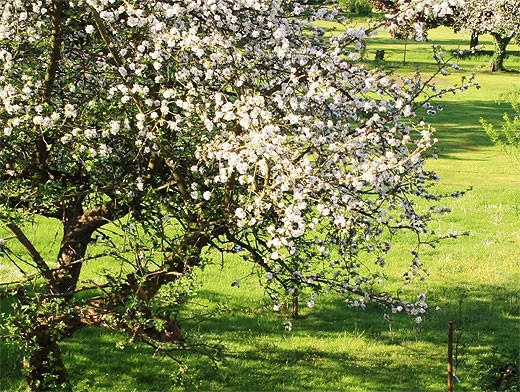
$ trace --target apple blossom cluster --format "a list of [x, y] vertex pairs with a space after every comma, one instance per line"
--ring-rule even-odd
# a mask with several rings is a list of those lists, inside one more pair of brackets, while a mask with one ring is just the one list
[[449, 15], [453, 15], [456, 11], [458, 7], [464, 6], [466, 0], [444, 0], [440, 1], [426, 0], [398, 0], [398, 8], [403, 12], [401, 17], [409, 18], [409, 20], [413, 20], [417, 14], [422, 14], [426, 18], [432, 19], [445, 17]]
[[421, 40], [425, 39], [425, 35], [429, 25], [436, 20], [440, 20], [448, 18], [454, 18], [460, 8], [464, 7], [466, 0], [397, 0], [393, 7], [392, 12], [385, 16], [389, 22], [391, 31], [395, 31], [412, 26], [417, 40]]
[[[55, 212], [75, 194], [88, 209], [110, 200], [131, 210], [135, 219], [150, 211], [158, 214], [153, 221], [158, 226], [175, 221], [187, 237], [196, 226], [213, 243], [236, 246], [262, 271], [260, 278], [278, 307], [284, 297], [307, 293], [309, 307], [321, 291], [338, 291], [352, 306], [365, 306], [366, 302], [389, 304], [418, 318], [426, 308], [423, 299], [410, 303], [383, 290], [385, 261], [393, 234], [401, 229], [426, 234], [431, 212], [417, 207], [417, 199], [437, 200], [428, 189], [438, 176], [424, 169], [424, 154], [434, 143], [429, 127], [413, 123], [415, 99], [424, 87], [417, 77], [396, 80], [380, 71], [371, 71], [355, 62], [357, 44], [367, 36], [364, 28], [352, 28], [326, 42], [319, 31], [298, 18], [303, 13], [314, 13], [308, 20], [336, 17], [326, 9], [305, 8], [297, 3], [278, 0], [212, 0], [144, 1], [98, 0], [52, 1], [0, 0], [0, 146], [0, 176], [5, 184], [0, 192], [2, 200], [16, 200], [12, 213], [23, 204], [30, 212], [58, 216]], [[412, 12], [447, 14], [456, 3], [452, 1], [416, 3]], [[407, 276], [421, 276], [422, 265], [413, 256]]]

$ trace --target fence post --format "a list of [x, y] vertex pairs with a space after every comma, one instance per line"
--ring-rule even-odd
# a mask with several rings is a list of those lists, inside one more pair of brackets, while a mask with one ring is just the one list
[[453, 323], [451, 320], [448, 324], [448, 368], [447, 366], [448, 374], [448, 392], [453, 392]]

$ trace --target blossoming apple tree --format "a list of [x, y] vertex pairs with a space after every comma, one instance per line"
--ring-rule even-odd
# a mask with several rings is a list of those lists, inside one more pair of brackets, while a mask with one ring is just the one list
[[381, 9], [388, 12], [388, 18], [392, 28], [398, 36], [408, 36], [412, 30], [419, 40], [423, 38], [427, 30], [441, 25], [453, 27], [455, 31], [466, 30], [472, 31], [473, 37], [483, 34], [490, 34], [493, 38], [495, 45], [495, 50], [490, 62], [490, 70], [496, 71], [505, 69], [503, 64], [507, 46], [513, 39], [520, 40], [520, 3], [515, 0], [444, 0], [440, 1], [428, 0], [372, 0], [371, 2]]
[[[420, 319], [426, 308], [423, 295], [410, 299], [385, 289], [385, 260], [394, 234], [404, 229], [417, 234], [420, 243], [433, 210], [417, 207], [417, 200], [439, 198], [427, 189], [437, 175], [424, 169], [424, 154], [433, 142], [428, 129], [413, 122], [416, 99], [425, 88], [418, 77], [394, 80], [380, 71], [370, 71], [355, 62], [355, 46], [367, 31], [351, 28], [327, 41], [308, 23], [315, 18], [335, 17], [323, 8], [312, 12], [292, 1], [226, 0], [1, 0], [0, 43], [0, 217], [4, 229], [0, 244], [1, 264], [10, 264], [18, 271], [2, 283], [2, 297], [11, 299], [13, 310], [3, 314], [3, 335], [24, 345], [28, 385], [33, 389], [71, 388], [60, 353], [60, 342], [87, 325], [123, 332], [162, 351], [192, 347], [193, 341], [181, 322], [194, 272], [205, 264], [207, 248], [226, 254], [237, 249], [259, 277], [277, 308], [288, 302], [296, 315], [299, 300], [312, 305], [321, 291], [336, 292], [349, 304], [360, 306], [374, 302]], [[41, 228], [36, 238], [27, 232], [49, 222], [60, 227], [57, 250], [50, 256], [42, 252], [41, 240], [49, 237]], [[414, 247], [403, 284], [423, 273]]]
[[413, 36], [419, 40], [426, 39], [428, 30], [441, 26], [453, 26], [461, 0], [426, 1], [422, 0], [369, 0], [380, 12], [385, 12], [385, 16], [391, 28], [391, 32], [394, 37], [401, 39], [407, 39]]
[[479, 34], [489, 34], [493, 37], [494, 43], [494, 53], [489, 64], [491, 71], [505, 70], [503, 64], [506, 54], [506, 46], [514, 39], [520, 42], [520, 2], [513, 0], [495, 0], [491, 1], [477, 0], [466, 0], [466, 4], [460, 8], [460, 12], [458, 20], [458, 27], [475, 31]]

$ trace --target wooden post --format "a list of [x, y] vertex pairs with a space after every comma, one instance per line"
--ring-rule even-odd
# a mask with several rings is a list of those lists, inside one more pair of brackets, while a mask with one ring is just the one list
[[448, 324], [448, 368], [447, 366], [448, 374], [448, 392], [453, 392], [453, 323], [451, 320]]
[[293, 294], [292, 303], [292, 318], [295, 319], [299, 317], [299, 302], [298, 304], [299, 297], [297, 293], [297, 292]]

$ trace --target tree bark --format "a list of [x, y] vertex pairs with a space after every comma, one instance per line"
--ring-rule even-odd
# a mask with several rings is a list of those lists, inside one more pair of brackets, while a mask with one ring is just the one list
[[[61, 354], [59, 342], [67, 336], [71, 336], [74, 332], [83, 326], [75, 321], [62, 312], [58, 306], [56, 310], [49, 311], [54, 306], [50, 306], [41, 314], [37, 313], [32, 320], [34, 324], [28, 334], [30, 345], [30, 357], [28, 363], [27, 381], [29, 388], [33, 391], [61, 390], [70, 391], [69, 378]], [[55, 272], [47, 290], [47, 294], [51, 301], [56, 298], [62, 298], [66, 301], [72, 299], [78, 281], [84, 255], [90, 237], [83, 234], [79, 237], [76, 232], [65, 231], [59, 256], [60, 268]], [[65, 330], [58, 329], [58, 323], [65, 323]], [[42, 308], [48, 304], [44, 301]]]
[[[29, 351], [27, 382], [31, 390], [36, 391], [59, 390], [71, 390], [68, 375], [62, 359], [59, 342], [84, 326], [76, 318], [64, 311], [62, 306], [56, 306], [51, 301], [56, 300], [67, 308], [75, 293], [87, 248], [94, 231], [105, 223], [102, 219], [102, 214], [83, 214], [81, 203], [81, 197], [65, 209], [63, 223], [64, 231], [58, 256], [59, 267], [53, 271], [51, 279], [44, 294], [41, 307], [32, 318], [33, 325], [26, 332], [28, 337]], [[96, 216], [97, 220], [92, 217]]]
[[32, 349], [28, 363], [29, 371], [26, 377], [29, 389], [32, 391], [48, 391], [53, 390], [72, 391], [69, 381], [68, 375], [62, 359], [60, 347], [58, 343], [53, 335], [52, 326], [46, 325], [40, 325], [34, 332]]
[[479, 34], [477, 31], [473, 30], [471, 34], [470, 43], [470, 49], [472, 49], [478, 46], [479, 42]]
[[76, 220], [75, 222], [65, 223], [63, 237], [58, 257], [59, 267], [55, 272], [53, 281], [51, 283], [50, 290], [52, 295], [64, 297], [72, 297], [76, 288], [84, 259], [88, 245], [91, 239], [92, 233], [90, 230], [85, 230]]
[[495, 43], [494, 41], [495, 50], [493, 55], [491, 59], [489, 67], [492, 72], [501, 71], [505, 69], [503, 65], [506, 53], [506, 48], [510, 41], [511, 41], [512, 37], [504, 37], [499, 34], [495, 33], [490, 33], [494, 39]]

